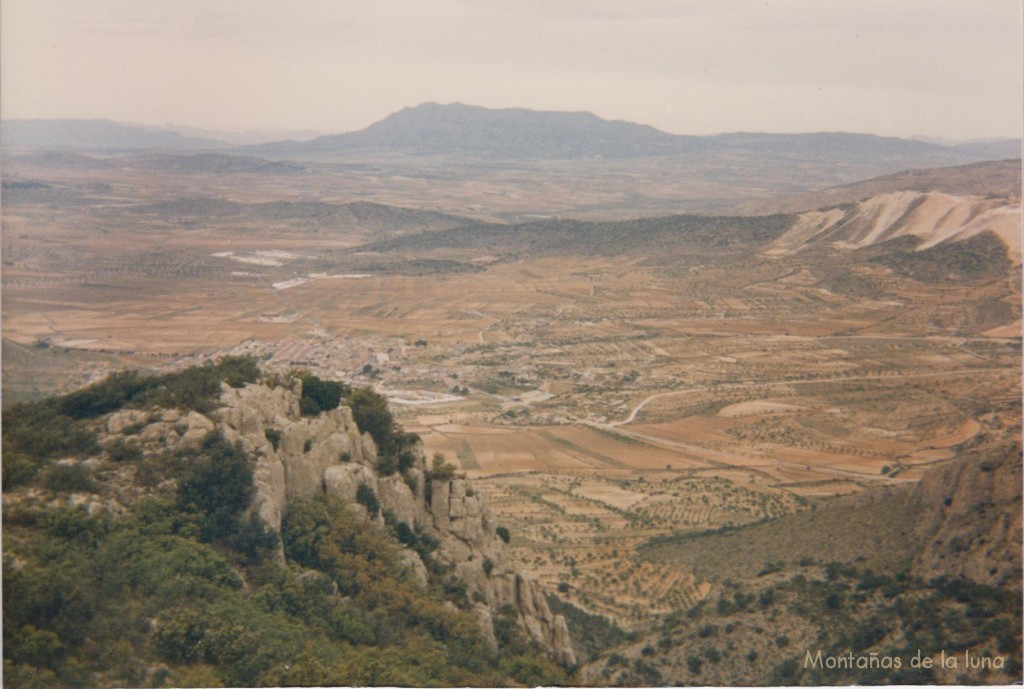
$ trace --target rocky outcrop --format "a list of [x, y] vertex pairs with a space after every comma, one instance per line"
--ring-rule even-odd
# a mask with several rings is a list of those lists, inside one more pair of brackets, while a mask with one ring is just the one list
[[920, 547], [912, 566], [913, 573], [926, 579], [941, 576], [963, 576], [981, 583], [1000, 585], [1021, 581], [1022, 508], [1022, 474], [1020, 446], [1015, 444], [980, 456], [969, 456], [954, 463], [926, 474], [915, 490], [914, 498], [920, 505], [920, 517], [913, 538]]
[[299, 412], [301, 381], [295, 380], [292, 388], [250, 385], [237, 389], [225, 386], [221, 398], [223, 406], [216, 412], [223, 437], [230, 442], [240, 442], [247, 453], [257, 459], [254, 474], [256, 487], [255, 510], [266, 523], [276, 530], [280, 530], [281, 518], [287, 500], [294, 497], [313, 494], [324, 490], [325, 470], [346, 460], [370, 466], [376, 459], [376, 450], [370, 437], [360, 434], [348, 408], [341, 407], [314, 417], [302, 417]]
[[[162, 411], [153, 416], [131, 410], [111, 416], [107, 424], [109, 443], [140, 427], [143, 442], [160, 442], [174, 450], [198, 446], [210, 431], [218, 430], [228, 442], [239, 442], [250, 457], [255, 458], [253, 511], [278, 532], [288, 499], [324, 493], [344, 502], [362, 517], [384, 523], [384, 515], [432, 538], [438, 545], [432, 556], [452, 567], [454, 574], [465, 582], [469, 598], [477, 603], [474, 609], [487, 638], [494, 641], [492, 613], [509, 605], [530, 637], [549, 649], [556, 661], [573, 666], [576, 662], [564, 617], [552, 614], [542, 590], [512, 562], [505, 543], [496, 533], [496, 522], [485, 500], [464, 479], [430, 480], [422, 448], [414, 447], [414, 465], [401, 474], [379, 475], [376, 445], [368, 434], [360, 434], [349, 409], [343, 406], [311, 418], [300, 415], [301, 380], [293, 380], [290, 387], [251, 385], [236, 389], [224, 385], [219, 408], [208, 417], [194, 412], [184, 415], [174, 411]], [[361, 484], [372, 488], [381, 506], [380, 512], [372, 517], [355, 498]], [[402, 554], [415, 578], [425, 584], [428, 570], [416, 551], [406, 548]]]
[[572, 666], [577, 663], [564, 617], [551, 612], [542, 589], [512, 563], [504, 542], [496, 533], [496, 524], [489, 507], [482, 497], [473, 493], [470, 483], [462, 478], [449, 481], [435, 481], [431, 483], [430, 516], [433, 520], [432, 529], [440, 538], [438, 553], [441, 558], [454, 565], [456, 575], [465, 582], [471, 598], [484, 600], [492, 610], [508, 605], [517, 611], [520, 622], [532, 638], [551, 649], [555, 660]]

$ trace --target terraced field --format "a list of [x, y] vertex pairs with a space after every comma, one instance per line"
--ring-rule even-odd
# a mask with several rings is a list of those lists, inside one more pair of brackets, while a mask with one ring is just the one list
[[631, 628], [649, 621], [651, 610], [661, 613], [692, 605], [710, 590], [686, 563], [654, 564], [633, 560], [634, 548], [648, 538], [657, 535], [754, 522], [794, 511], [804, 504], [802, 500], [779, 489], [745, 487], [719, 476], [678, 476], [665, 471], [624, 478], [567, 471], [555, 474], [549, 471], [487, 476], [483, 475], [474, 482], [488, 499], [499, 522], [511, 528], [514, 555], [536, 573], [538, 577], [575, 604], [613, 619], [620, 625]]

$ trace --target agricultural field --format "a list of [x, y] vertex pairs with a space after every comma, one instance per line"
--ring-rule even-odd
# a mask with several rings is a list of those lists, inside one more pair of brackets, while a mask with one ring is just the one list
[[[622, 207], [634, 178], [615, 166], [577, 195], [570, 171], [553, 168], [545, 182], [531, 185], [516, 171], [496, 169], [474, 182], [458, 177], [416, 178], [397, 160], [371, 175], [364, 168], [312, 163], [248, 171], [180, 170], [150, 159], [145, 175], [98, 157], [12, 157], [3, 206], [3, 397], [10, 402], [69, 390], [121, 368], [176, 369], [224, 354], [251, 354], [272, 367], [301, 368], [383, 392], [406, 430], [419, 433], [428, 455], [439, 453], [463, 470], [509, 530], [515, 558], [560, 597], [629, 629], [643, 629], [658, 614], [685, 609], [712, 594], [712, 584], [684, 559], [641, 560], [636, 549], [650, 538], [743, 525], [807, 510], [832, 497], [912, 484], [986, 437], [1020, 435], [1020, 263], [1007, 258], [976, 265], [957, 251], [935, 254], [866, 246], [839, 253], [818, 245], [795, 250], [787, 216], [717, 220], [689, 215], [679, 221], [691, 235], [662, 220], [611, 223], [622, 218], [725, 204], [721, 187], [697, 189], [688, 201], [662, 169], [645, 205]], [[995, 251], [989, 234], [973, 250]], [[759, 243], [751, 245], [738, 227], [748, 227]]]

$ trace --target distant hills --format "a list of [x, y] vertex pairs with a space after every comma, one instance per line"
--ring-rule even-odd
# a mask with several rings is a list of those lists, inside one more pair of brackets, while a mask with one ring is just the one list
[[0, 126], [0, 139], [4, 148], [97, 151], [178, 150], [197, 150], [230, 148], [273, 141], [286, 137], [302, 140], [314, 139], [318, 133], [306, 130], [285, 132], [241, 131], [230, 132], [173, 125], [159, 127], [128, 124], [101, 119], [15, 119], [4, 121]]
[[[1019, 265], [1021, 257], [1021, 214], [1019, 204], [1007, 203], [1006, 199], [971, 196], [955, 196], [938, 192], [899, 191], [875, 195], [853, 204], [844, 204], [827, 210], [804, 212], [791, 229], [777, 239], [764, 254], [772, 256], [788, 255], [816, 246], [825, 246], [840, 250], [852, 250], [883, 244], [902, 237], [914, 237], [916, 250], [924, 250], [940, 245], [955, 244], [989, 232], [999, 239], [1005, 247], [1005, 253], [1013, 263]], [[993, 258], [993, 269], [1001, 262]]]
[[224, 147], [223, 143], [209, 139], [184, 135], [175, 131], [157, 130], [105, 120], [56, 119], [52, 120], [10, 120], [0, 123], [0, 142], [4, 149], [16, 148], [56, 150], [130, 150], [153, 149], [188, 150]]
[[549, 112], [520, 109], [490, 109], [472, 105], [426, 103], [397, 112], [359, 131], [319, 137], [308, 141], [288, 141], [236, 147], [221, 140], [100, 120], [12, 120], [3, 123], [0, 134], [4, 148], [64, 149], [87, 150], [191, 149], [230, 148], [278, 158], [392, 155], [493, 160], [527, 160], [622, 159], [660, 157], [742, 165], [745, 160], [766, 158], [797, 163], [830, 161], [843, 164], [877, 161], [889, 169], [965, 164], [977, 161], [1019, 157], [1021, 141], [1008, 139], [949, 145], [926, 141], [848, 133], [773, 134], [767, 133], [733, 133], [710, 136], [673, 135], [646, 125], [603, 119], [587, 112]]
[[[677, 215], [608, 222], [555, 219], [509, 225], [472, 222], [436, 232], [390, 238], [360, 248], [366, 251], [470, 257], [481, 251], [514, 259], [529, 255], [570, 255], [639, 256], [661, 264], [689, 265], [738, 264], [754, 255], [776, 259], [812, 252], [818, 260], [835, 261], [844, 253], [853, 261], [874, 261], [924, 281], [972, 279], [1001, 275], [1021, 262], [1021, 214], [1019, 196], [1009, 187], [1017, 165], [1016, 180], [1020, 180], [1020, 160], [994, 162], [941, 170], [919, 170], [838, 188], [861, 200], [819, 192], [817, 210], [790, 210], [755, 216], [703, 215]], [[961, 191], [963, 196], [941, 191]]]

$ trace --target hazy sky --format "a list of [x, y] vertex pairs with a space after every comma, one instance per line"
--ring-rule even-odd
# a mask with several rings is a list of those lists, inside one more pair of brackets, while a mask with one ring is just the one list
[[647, 123], [674, 133], [706, 134], [727, 131], [858, 131], [900, 136], [923, 135], [957, 138], [1019, 136], [1022, 128], [1022, 0], [86, 0], [1, 0], [0, 5], [0, 103], [3, 118], [45, 117], [102, 118], [151, 124], [172, 123], [223, 129], [314, 129], [330, 133], [359, 129], [398, 109], [428, 101], [555, 110], [588, 110], [603, 117]]

